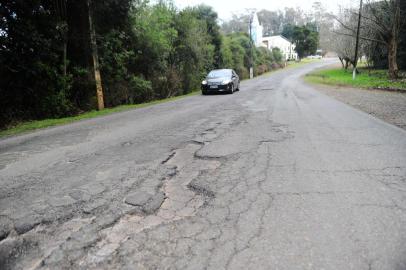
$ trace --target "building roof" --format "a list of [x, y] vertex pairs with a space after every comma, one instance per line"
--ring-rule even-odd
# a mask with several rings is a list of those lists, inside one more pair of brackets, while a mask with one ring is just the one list
[[269, 40], [279, 38], [281, 38], [285, 40], [290, 43], [293, 43], [290, 41], [285, 37], [281, 35], [273, 35], [275, 36], [263, 37], [263, 40]]

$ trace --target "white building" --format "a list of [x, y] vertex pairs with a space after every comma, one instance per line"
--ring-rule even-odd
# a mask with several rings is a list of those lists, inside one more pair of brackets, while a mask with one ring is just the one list
[[295, 50], [295, 45], [289, 41], [289, 40], [284, 37], [280, 35], [276, 35], [278, 36], [274, 36], [266, 37], [262, 38], [262, 46], [264, 46], [271, 50], [274, 48], [279, 48], [285, 58], [285, 60], [297, 60], [298, 56]]
[[259, 21], [257, 13], [254, 13], [252, 19], [252, 21], [250, 25], [251, 31], [248, 29], [249, 33], [251, 32], [251, 38], [254, 44], [258, 47], [262, 45], [263, 35], [263, 28]]

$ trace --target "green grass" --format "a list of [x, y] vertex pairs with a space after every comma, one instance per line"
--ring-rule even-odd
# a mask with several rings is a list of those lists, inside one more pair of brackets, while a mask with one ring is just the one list
[[197, 95], [200, 91], [195, 91], [191, 93], [186, 95], [180, 96], [139, 104], [118, 106], [113, 108], [107, 108], [103, 110], [99, 111], [92, 111], [88, 112], [75, 116], [63, 118], [53, 119], [49, 119], [33, 121], [25, 122], [17, 124], [4, 130], [0, 130], [0, 137], [2, 137], [20, 134], [39, 129], [55, 126], [67, 124], [81, 120], [93, 118], [110, 114], [124, 111], [133, 109], [146, 107], [167, 102], [177, 100], [189, 96]]
[[311, 83], [323, 84], [341, 86], [348, 86], [360, 88], [373, 89], [403, 90], [406, 90], [406, 80], [389, 80], [387, 74], [387, 70], [373, 70], [369, 71], [365, 69], [360, 69], [360, 73], [357, 75], [355, 80], [352, 79], [352, 70], [346, 70], [339, 68], [335, 69], [330, 69], [317, 71], [306, 75], [305, 80]]

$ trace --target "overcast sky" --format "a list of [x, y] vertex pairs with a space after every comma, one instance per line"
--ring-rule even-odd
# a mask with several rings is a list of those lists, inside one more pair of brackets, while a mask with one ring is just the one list
[[[174, 0], [175, 4], [180, 8], [183, 8], [187, 6], [194, 6], [203, 3], [213, 7], [219, 15], [220, 19], [225, 20], [229, 19], [232, 13], [239, 13], [244, 12], [245, 9], [250, 8], [254, 8], [258, 10], [264, 9], [271, 10], [275, 10], [282, 9], [285, 7], [299, 7], [306, 11], [311, 10], [312, 4], [315, 0], [233, 0]], [[359, 0], [319, 0], [328, 10], [332, 11], [336, 11], [339, 5], [346, 7], [359, 3]]]

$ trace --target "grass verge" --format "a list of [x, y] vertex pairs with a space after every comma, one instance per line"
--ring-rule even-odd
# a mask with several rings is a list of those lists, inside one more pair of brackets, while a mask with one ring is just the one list
[[93, 118], [110, 114], [129, 110], [133, 109], [146, 107], [150, 106], [180, 99], [190, 96], [196, 95], [200, 93], [200, 91], [195, 91], [186, 95], [174, 97], [169, 98], [140, 104], [126, 105], [119, 106], [112, 108], [107, 108], [103, 110], [99, 111], [92, 111], [81, 114], [76, 116], [54, 119], [48, 119], [32, 121], [20, 123], [16, 125], [4, 130], [0, 130], [0, 138], [3, 137], [15, 135], [20, 134], [39, 129], [55, 126], [67, 124], [81, 120]]
[[306, 75], [305, 78], [306, 81], [312, 83], [322, 84], [340, 86], [349, 86], [359, 88], [373, 89], [394, 90], [406, 90], [406, 79], [392, 80], [388, 79], [386, 70], [373, 70], [369, 71], [365, 69], [361, 69], [355, 80], [352, 79], [352, 71], [339, 68], [334, 69], [320, 70]]

